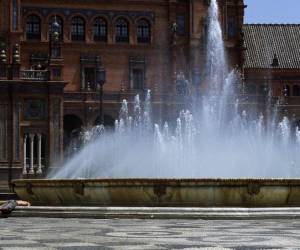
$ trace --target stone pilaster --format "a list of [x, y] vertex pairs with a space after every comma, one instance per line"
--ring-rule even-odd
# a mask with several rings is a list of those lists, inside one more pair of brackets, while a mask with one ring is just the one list
[[55, 167], [59, 165], [62, 161], [63, 157], [63, 101], [61, 97], [57, 96], [52, 96], [54, 97], [50, 97], [49, 110], [49, 115], [50, 113], [49, 120], [50, 118], [49, 125], [49, 134], [51, 135], [49, 139], [50, 153], [49, 157], [50, 161], [50, 165], [51, 167]]
[[30, 165], [29, 174], [32, 174], [33, 176], [34, 172], [34, 139], [35, 135], [33, 134], [29, 134], [30, 150]]

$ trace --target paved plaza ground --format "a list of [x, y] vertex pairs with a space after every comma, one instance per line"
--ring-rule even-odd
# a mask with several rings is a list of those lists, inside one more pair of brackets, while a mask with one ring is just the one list
[[182, 220], [152, 220], [130, 219], [73, 219], [39, 218], [0, 218], [0, 249], [96, 249], [154, 249], [183, 249], [187, 250], [200, 249], [300, 249], [300, 220]]

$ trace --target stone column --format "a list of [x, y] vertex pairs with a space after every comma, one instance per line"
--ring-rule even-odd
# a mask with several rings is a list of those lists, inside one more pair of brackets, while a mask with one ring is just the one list
[[34, 174], [34, 164], [33, 166], [34, 162], [34, 139], [35, 135], [33, 134], [29, 134], [30, 144], [30, 167], [29, 174]]
[[42, 169], [41, 160], [41, 156], [42, 142], [41, 144], [42, 135], [40, 134], [37, 135], [38, 141], [38, 165], [37, 172], [35, 173], [39, 174], [42, 174]]
[[27, 153], [27, 147], [26, 149], [27, 143], [27, 136], [25, 133], [24, 137], [23, 146], [23, 159], [24, 157], [23, 161], [24, 159], [23, 168], [23, 175], [26, 175], [27, 173], [26, 157]]

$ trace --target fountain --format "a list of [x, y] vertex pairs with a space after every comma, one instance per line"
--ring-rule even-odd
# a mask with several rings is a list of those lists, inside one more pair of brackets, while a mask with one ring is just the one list
[[134, 104], [131, 111], [126, 100], [123, 101], [119, 118], [115, 123], [115, 131], [107, 131], [102, 126], [83, 132], [82, 136], [85, 146], [59, 170], [49, 174], [49, 180], [14, 180], [14, 189], [20, 197], [36, 205], [83, 205], [94, 206], [98, 205], [153, 206], [300, 206], [300, 181], [290, 177], [299, 177], [300, 149], [300, 132], [297, 128], [293, 130], [288, 119], [278, 120], [275, 107], [273, 112], [268, 111], [266, 115], [243, 111], [238, 99], [237, 87], [240, 78], [236, 70], [228, 72], [221, 29], [218, 19], [218, 8], [216, 0], [212, 0], [208, 12], [209, 23], [207, 41], [207, 53], [204, 82], [209, 85], [207, 93], [193, 103], [191, 110], [182, 110], [174, 124], [156, 124], [151, 118], [151, 94], [149, 90], [142, 105], [139, 96], [135, 97]]

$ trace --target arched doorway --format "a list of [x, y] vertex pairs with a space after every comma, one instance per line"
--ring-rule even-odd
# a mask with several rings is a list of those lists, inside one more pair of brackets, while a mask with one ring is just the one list
[[82, 120], [77, 116], [73, 114], [69, 114], [64, 116], [64, 149], [65, 157], [67, 158], [69, 157], [79, 149], [81, 145], [80, 138], [79, 139], [80, 134], [83, 124]]
[[[111, 116], [106, 114], [104, 114], [103, 119], [104, 126], [107, 128], [112, 128], [110, 129], [114, 128], [115, 123], [115, 119]], [[99, 125], [100, 123], [100, 117], [98, 116], [95, 121], [94, 123], [95, 125]]]
[[294, 85], [293, 88], [293, 96], [300, 96], [300, 89], [298, 85]]

